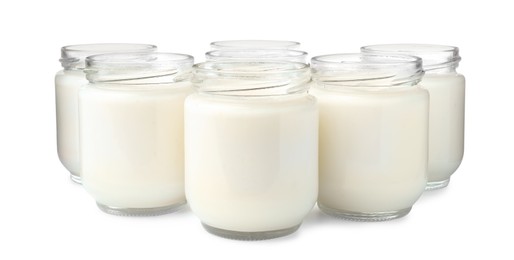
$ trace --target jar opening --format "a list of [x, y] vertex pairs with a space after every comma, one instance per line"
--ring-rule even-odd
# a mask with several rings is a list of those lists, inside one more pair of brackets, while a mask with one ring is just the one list
[[448, 69], [452, 70], [457, 67], [461, 59], [458, 48], [453, 46], [426, 44], [382, 44], [380, 45], [372, 45], [361, 47], [361, 51], [364, 53], [375, 54], [391, 54], [410, 55], [420, 57], [423, 63], [423, 69], [426, 71], [430, 71], [442, 69]]
[[343, 87], [381, 87], [404, 86], [411, 86], [415, 85], [420, 81], [423, 74], [421, 59], [417, 57], [405, 55], [383, 55], [361, 54], [332, 54], [313, 57], [311, 61], [312, 75], [313, 81], [322, 86]]
[[268, 96], [285, 95], [306, 92], [308, 87], [307, 83], [310, 81], [310, 73], [308, 64], [294, 62], [280, 61], [229, 61], [215, 62], [209, 61], [194, 65], [192, 82], [199, 92], [218, 95], [237, 96]]
[[148, 84], [181, 82], [189, 79], [194, 61], [193, 57], [185, 54], [169, 53], [156, 53], [114, 53], [95, 55], [86, 58], [86, 76], [89, 81], [93, 83], [97, 83], [122, 84], [126, 85], [135, 84]]
[[293, 41], [269, 40], [228, 40], [224, 41], [219, 41], [211, 42], [210, 46], [212, 50], [227, 49], [295, 49], [299, 48], [300, 44], [299, 42]]
[[98, 44], [93, 44], [71, 45], [65, 46], [61, 48], [61, 57], [60, 61], [63, 68], [68, 69], [85, 69], [85, 60], [87, 56], [109, 53], [132, 52], [153, 52], [158, 48], [154, 45], [148, 44], [116, 43], [100, 43]]
[[225, 60], [227, 61], [232, 60], [237, 61], [266, 60], [270, 60], [298, 62], [304, 63], [306, 62], [307, 52], [295, 50], [273, 49], [229, 49], [225, 50], [218, 50], [210, 51], [206, 53], [206, 61], [221, 61]]

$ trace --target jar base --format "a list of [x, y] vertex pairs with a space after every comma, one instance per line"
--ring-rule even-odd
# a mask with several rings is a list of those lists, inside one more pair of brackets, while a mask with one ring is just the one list
[[204, 223], [202, 223], [203, 226], [209, 233], [225, 238], [237, 240], [245, 240], [249, 241], [258, 240], [263, 240], [276, 238], [289, 235], [297, 231], [301, 224], [301, 223], [295, 226], [288, 228], [279, 230], [256, 232], [245, 232], [226, 230], [210, 226]]
[[97, 205], [99, 209], [108, 214], [120, 216], [153, 216], [162, 215], [174, 212], [180, 210], [187, 202], [183, 202], [167, 206], [154, 208], [124, 208], [107, 206], [97, 202]]
[[318, 203], [318, 207], [319, 207], [321, 211], [328, 215], [338, 218], [354, 221], [373, 222], [393, 220], [394, 219], [400, 218], [406, 215], [410, 212], [412, 207], [396, 211], [376, 212], [356, 212], [334, 209], [330, 208], [322, 205], [323, 204]]
[[82, 184], [81, 176], [77, 174], [73, 173], [70, 172], [70, 178], [73, 182], [78, 184]]
[[425, 189], [426, 191], [430, 191], [440, 189], [447, 187], [450, 181], [450, 178], [447, 179], [442, 181], [436, 181], [428, 182]]

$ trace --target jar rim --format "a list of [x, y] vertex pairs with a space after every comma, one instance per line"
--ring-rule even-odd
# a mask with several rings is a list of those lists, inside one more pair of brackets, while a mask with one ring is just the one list
[[176, 53], [152, 52], [146, 52], [140, 53], [129, 52], [125, 53], [112, 53], [89, 56], [86, 59], [86, 67], [84, 70], [86, 73], [86, 78], [91, 82], [99, 82], [124, 85], [156, 84], [159, 83], [173, 83], [187, 81], [191, 74], [191, 70], [194, 63], [194, 59], [191, 55]]
[[221, 49], [250, 49], [254, 48], [259, 49], [294, 49], [299, 48], [300, 42], [295, 41], [279, 40], [225, 40], [221, 41], [215, 41], [210, 43], [210, 47], [214, 50]]
[[61, 47], [61, 57], [59, 60], [65, 69], [76, 68], [74, 67], [81, 69], [85, 67], [85, 60], [88, 56], [101, 54], [108, 53], [131, 52], [152, 52], [156, 50], [158, 46], [150, 44], [128, 43], [94, 43], [92, 44], [85, 44], [69, 45]]
[[415, 56], [409, 55], [389, 55], [375, 54], [353, 53], [339, 53], [335, 54], [331, 54], [316, 56], [311, 59], [311, 63], [314, 65], [321, 65], [323, 64], [328, 65], [335, 69], [338, 68], [345, 69], [356, 66], [360, 67], [371, 66], [369, 65], [376, 66], [385, 67], [401, 65], [411, 65], [416, 66], [422, 63], [421, 58]]
[[98, 69], [115, 68], [126, 69], [144, 67], [159, 67], [172, 66], [176, 67], [181, 66], [186, 66], [191, 67], [194, 62], [193, 56], [187, 54], [158, 52], [122, 52], [118, 53], [111, 53], [94, 55], [86, 57], [86, 66], [91, 69]]
[[309, 65], [301, 62], [260, 60], [254, 61], [211, 61], [195, 64], [193, 68], [192, 84], [202, 93], [218, 95], [255, 97], [262, 96], [275, 96], [302, 93], [306, 92], [308, 88], [308, 83], [311, 79]]
[[94, 43], [90, 44], [86, 44], [66, 45], [61, 48], [62, 51], [71, 52], [77, 52], [75, 53], [86, 52], [88, 53], [93, 52], [122, 52], [134, 50], [145, 50], [156, 49], [157, 46], [150, 44], [128, 43]]
[[251, 61], [243, 60], [227, 61], [208, 61], [196, 64], [193, 67], [194, 73], [210, 73], [236, 76], [255, 75], [259, 75], [263, 76], [268, 75], [278, 75], [290, 72], [309, 71], [309, 65], [301, 62], [283, 61], [259, 60]]
[[421, 79], [424, 73], [421, 58], [408, 55], [390, 55], [359, 53], [342, 53], [317, 56], [311, 59], [312, 80], [320, 84], [328, 86], [357, 87], [361, 87], [365, 86], [372, 87], [380, 87], [403, 86], [407, 85], [412, 86], [417, 84]]
[[305, 60], [308, 54], [307, 52], [298, 50], [282, 49], [219, 49], [206, 52], [205, 55], [206, 59], [211, 61], [218, 60], [288, 60], [301, 61]]
[[449, 67], [457, 67], [461, 59], [459, 55], [459, 48], [454, 46], [447, 45], [429, 44], [407, 43], [398, 43], [394, 44], [382, 44], [370, 45], [361, 47], [361, 52], [365, 53], [386, 54], [392, 54], [411, 55], [419, 57], [423, 60], [423, 67], [425, 71]]

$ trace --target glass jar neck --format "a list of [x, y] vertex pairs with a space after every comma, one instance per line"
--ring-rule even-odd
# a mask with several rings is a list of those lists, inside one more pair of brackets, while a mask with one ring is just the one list
[[101, 44], [93, 44], [73, 45], [65, 46], [61, 48], [61, 57], [60, 61], [62, 66], [65, 70], [83, 70], [86, 66], [85, 59], [89, 56], [107, 53], [134, 52], [152, 52], [156, 51], [157, 47], [155, 45], [145, 44], [112, 43], [103, 43]]
[[421, 60], [417, 57], [401, 55], [382, 55], [360, 54], [332, 54], [312, 58], [311, 63], [313, 81], [319, 86], [330, 88], [340, 88], [342, 87], [366, 90], [375, 89], [381, 89], [395, 87], [404, 87], [417, 85], [421, 79], [424, 73], [421, 67]]
[[128, 85], [155, 84], [174, 83], [186, 81], [190, 79], [191, 72], [194, 61], [192, 56], [183, 54], [169, 53], [111, 53], [109, 54], [94, 55], [86, 58], [86, 78], [92, 83]]
[[218, 50], [210, 51], [206, 53], [206, 60], [209, 61], [274, 61], [284, 61], [306, 63], [307, 53], [303, 51], [294, 50], [276, 49], [228, 49], [226, 50]]
[[422, 44], [385, 44], [381, 45], [373, 45], [361, 47], [361, 51], [364, 53], [388, 55], [410, 55], [420, 57], [422, 60], [423, 66], [423, 70], [428, 74], [450, 73], [455, 72], [461, 59], [458, 48], [453, 46]]
[[310, 80], [310, 73], [308, 64], [283, 61], [229, 61], [211, 62], [213, 61], [198, 64], [194, 66], [192, 82], [200, 93], [214, 95], [249, 97], [278, 96], [305, 93], [308, 88], [308, 83]]
[[443, 74], [454, 74], [458, 72], [456, 70], [457, 66], [447, 66], [445, 67], [435, 68], [427, 70], [425, 70], [425, 75]]

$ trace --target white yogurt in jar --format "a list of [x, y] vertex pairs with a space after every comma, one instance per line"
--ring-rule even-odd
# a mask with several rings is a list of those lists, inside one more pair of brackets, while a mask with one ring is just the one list
[[461, 59], [458, 47], [440, 45], [424, 44], [381, 44], [361, 47], [362, 52], [388, 55], [395, 54], [407, 54], [422, 58], [425, 74], [420, 84], [428, 90], [430, 94], [429, 145], [428, 176], [427, 191], [446, 187], [449, 183], [451, 175], [457, 170], [462, 161], [464, 150], [464, 128], [465, 106], [465, 81], [464, 76], [455, 72]]
[[81, 184], [80, 170], [79, 147], [79, 130], [78, 107], [78, 93], [80, 88], [88, 83], [84, 72], [85, 64], [85, 57], [92, 55], [105, 53], [126, 52], [153, 52], [157, 47], [153, 45], [143, 44], [126, 44], [107, 43], [103, 44], [94, 44], [74, 45], [66, 46], [61, 48], [61, 63], [64, 69], [58, 72], [55, 77], [56, 113], [57, 149], [59, 158], [61, 162], [70, 173], [71, 180]]
[[[80, 155], [83, 186], [96, 201], [99, 207], [107, 213], [122, 215], [152, 215], [170, 212], [185, 203], [184, 184], [184, 139], [183, 108], [185, 97], [194, 91], [187, 79], [193, 60], [191, 56], [179, 54], [155, 53], [151, 54], [110, 54], [88, 57], [88, 78], [91, 83], [82, 89], [79, 94], [80, 128]], [[127, 70], [131, 65], [135, 70]]]
[[56, 74], [55, 81], [56, 107], [57, 137], [57, 148], [60, 161], [71, 174], [72, 180], [76, 181], [80, 183], [79, 137], [78, 106], [78, 92], [80, 87], [88, 83], [82, 70], [62, 70]]
[[465, 98], [465, 80], [463, 76], [459, 74], [432, 74], [426, 73], [420, 85], [429, 91], [430, 95], [429, 151], [428, 172], [429, 181], [433, 183], [438, 189], [438, 183], [443, 185], [448, 182], [451, 176], [458, 168], [462, 161], [464, 150], [464, 120]]
[[318, 204], [324, 213], [353, 220], [376, 221], [393, 219], [406, 215], [425, 189], [427, 178], [426, 174], [428, 154], [428, 112], [429, 96], [427, 91], [417, 86], [422, 74], [420, 58], [406, 56], [387, 56], [352, 54], [335, 54], [315, 57], [311, 61], [314, 81], [309, 92], [318, 99], [320, 111], [319, 156], [319, 193]]
[[114, 208], [158, 208], [185, 202], [184, 187], [183, 124], [183, 105], [185, 97], [193, 91], [188, 84], [181, 87], [172, 87], [159, 91], [137, 90], [126, 90], [121, 94], [116, 90], [93, 87], [84, 88], [80, 94], [81, 152], [83, 179], [83, 184], [85, 188], [95, 199], [98, 203]]
[[422, 194], [426, 184], [428, 113], [428, 92], [418, 87], [409, 87], [399, 90], [359, 92], [341, 92], [329, 91], [313, 87], [309, 92], [318, 98], [320, 110], [320, 182], [319, 203], [325, 207], [340, 209], [351, 212], [388, 212], [410, 208]]
[[[239, 239], [263, 239], [286, 235], [295, 231], [316, 202], [318, 188], [317, 161], [318, 135], [318, 110], [316, 100], [305, 92], [309, 74], [307, 65], [298, 63], [280, 63], [258, 62], [253, 65], [230, 62], [226, 64], [210, 63], [198, 65], [195, 79], [198, 83], [200, 93], [189, 96], [185, 104], [185, 112], [186, 196], [191, 209], [202, 222], [208, 231], [217, 235]], [[287, 94], [287, 91], [298, 88], [297, 93]], [[285, 79], [287, 84], [273, 84]], [[261, 71], [254, 74], [254, 70]], [[215, 76], [211, 72], [220, 74]], [[265, 69], [271, 67], [275, 70]]]

